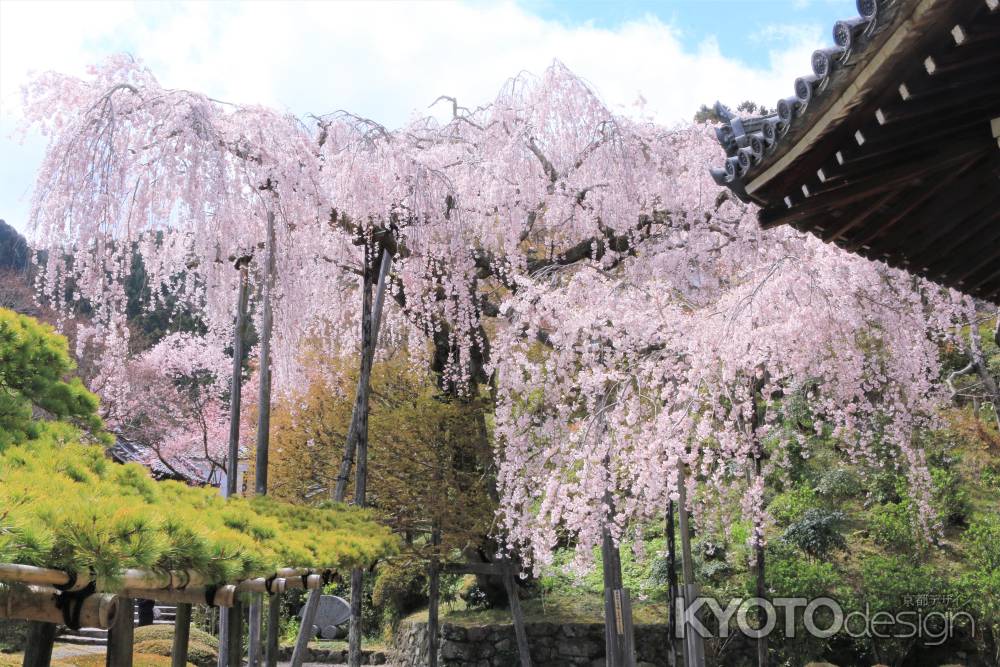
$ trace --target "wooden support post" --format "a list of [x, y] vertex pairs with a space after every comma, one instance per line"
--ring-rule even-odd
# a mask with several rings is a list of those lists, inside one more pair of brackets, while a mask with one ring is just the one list
[[275, 593], [270, 596], [268, 603], [268, 612], [267, 627], [264, 656], [264, 660], [266, 667], [276, 667], [278, 660], [279, 637], [278, 634], [280, 622], [281, 593]]
[[23, 667], [49, 667], [52, 655], [53, 645], [56, 636], [57, 624], [33, 621], [28, 624], [27, 644], [22, 663]]
[[[684, 461], [680, 461], [678, 479], [679, 491], [678, 510], [682, 552], [682, 567], [684, 582], [683, 606], [687, 607], [697, 595], [697, 588], [694, 582], [694, 576], [688, 518]], [[684, 630], [684, 648], [686, 667], [705, 667], [704, 646], [703, 638], [690, 627], [686, 617], [682, 619]]]
[[[623, 587], [622, 573], [619, 547], [615, 544], [607, 523], [603, 531], [602, 548], [603, 574], [605, 597], [605, 619], [606, 663], [607, 667], [635, 667], [634, 639], [631, 635], [633, 631], [630, 605], [627, 600], [628, 593]], [[606, 507], [614, 508], [614, 500], [609, 490], [604, 499]], [[604, 461], [605, 467], [610, 469], [610, 460], [606, 457]]]
[[669, 603], [668, 614], [668, 667], [677, 667], [677, 644], [676, 640], [677, 620], [676, 615], [678, 592], [678, 580], [676, 568], [675, 512], [674, 501], [669, 499], [667, 508], [666, 527], [668, 554], [668, 599]]
[[[365, 250], [361, 322], [362, 343], [361, 358], [361, 376], [366, 378], [365, 385], [359, 396], [361, 400], [358, 411], [356, 439], [357, 445], [357, 460], [355, 480], [355, 505], [363, 508], [366, 504], [366, 493], [368, 462], [368, 396], [370, 388], [367, 381], [370, 376], [375, 347], [372, 297], [375, 246], [366, 245]], [[351, 576], [351, 613], [349, 629], [349, 648], [348, 663], [349, 667], [361, 667], [363, 629], [362, 624], [363, 570], [355, 567]]]
[[271, 371], [270, 364], [272, 331], [273, 325], [272, 294], [275, 277], [275, 247], [276, 241], [274, 225], [274, 212], [269, 210], [267, 214], [267, 251], [264, 269], [262, 303], [262, 323], [260, 335], [258, 418], [256, 441], [255, 478], [255, 491], [257, 495], [265, 495], [267, 491], [269, 451], [269, 431], [271, 400]]
[[520, 603], [519, 593], [514, 578], [514, 570], [510, 563], [505, 560], [503, 576], [504, 584], [508, 598], [514, 627], [521, 667], [531, 667], [530, 649], [527, 638], [523, 614]]
[[134, 640], [134, 625], [135, 619], [134, 602], [133, 598], [123, 598], [119, 600], [120, 609], [108, 634], [108, 642], [106, 658], [106, 667], [132, 667]]
[[176, 606], [175, 627], [171, 655], [171, 667], [186, 667], [187, 663], [191, 618], [192, 605], [188, 603], [181, 603]]
[[318, 607], [322, 594], [322, 589], [314, 589], [310, 593], [305, 606], [303, 617], [299, 633], [290, 663], [290, 667], [301, 667], [303, 663], [307, 647], [308, 642], [313, 634], [312, 629]]
[[[436, 553], [432, 556], [429, 568], [428, 585], [429, 595], [427, 632], [428, 636], [427, 649], [427, 667], [438, 667], [439, 627], [440, 576], [440, 564]], [[437, 535], [435, 529], [433, 537]]]
[[248, 632], [248, 667], [259, 667], [261, 656], [261, 633], [263, 617], [262, 613], [263, 605], [262, 594], [258, 593], [252, 593], [249, 607]]
[[[247, 300], [249, 255], [237, 260], [236, 267], [240, 274], [233, 348], [233, 363], [230, 396], [230, 426], [227, 459], [226, 483], [222, 493], [226, 498], [236, 495], [237, 487], [242, 379], [242, 368]], [[233, 611], [222, 607], [219, 612], [219, 667], [226, 667], [230, 664], [229, 651], [231, 644], [229, 633], [233, 625], [231, 617]]]
[[227, 636], [228, 643], [227, 650], [228, 667], [242, 667], [243, 621], [244, 609], [244, 605], [238, 597], [229, 611], [228, 617], [229, 625]]
[[237, 311], [234, 334], [234, 347], [232, 374], [230, 404], [230, 425], [227, 458], [226, 483], [224, 495], [228, 497], [236, 495], [237, 487], [242, 379], [242, 367], [244, 347], [244, 337], [247, 303], [248, 275], [247, 264], [250, 258], [242, 258], [236, 263], [240, 276]]

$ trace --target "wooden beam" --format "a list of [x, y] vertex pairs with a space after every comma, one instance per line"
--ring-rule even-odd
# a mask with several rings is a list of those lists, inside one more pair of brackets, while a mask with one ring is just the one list
[[791, 209], [777, 208], [761, 209], [758, 215], [761, 225], [766, 228], [781, 224], [792, 223], [804, 220], [818, 213], [825, 213], [832, 207], [840, 208], [882, 194], [886, 191], [918, 181], [937, 172], [968, 160], [972, 152], [953, 155], [943, 159], [938, 155], [933, 155], [922, 160], [902, 165], [884, 171], [882, 177], [876, 181], [851, 182], [834, 186], [817, 193]]
[[910, 197], [903, 206], [898, 207], [893, 214], [873, 225], [871, 230], [860, 234], [852, 239], [844, 248], [851, 252], [856, 252], [860, 247], [869, 245], [877, 238], [882, 236], [902, 221], [906, 219], [923, 205], [957, 180], [962, 171], [959, 169], [945, 175], [937, 181], [922, 189], [920, 193]]
[[857, 213], [849, 216], [847, 220], [833, 229], [820, 235], [821, 239], [826, 242], [836, 242], [842, 238], [846, 233], [862, 224], [873, 216], [882, 214], [882, 209], [898, 198], [901, 194], [896, 190], [890, 190], [875, 202], [871, 204], [862, 205]]
[[856, 249], [863, 245], [870, 246], [874, 253], [889, 252], [892, 248], [897, 247], [905, 240], [912, 241], [915, 235], [924, 230], [925, 226], [931, 225], [937, 230], [946, 230], [946, 226], [941, 224], [939, 215], [951, 208], [949, 202], [955, 197], [964, 198], [974, 196], [981, 187], [977, 180], [967, 177], [970, 171], [976, 168], [978, 161], [971, 161], [967, 164], [941, 172], [927, 184], [908, 191], [903, 201], [909, 203], [884, 220], [872, 225], [872, 229], [862, 237], [854, 239], [850, 247]]

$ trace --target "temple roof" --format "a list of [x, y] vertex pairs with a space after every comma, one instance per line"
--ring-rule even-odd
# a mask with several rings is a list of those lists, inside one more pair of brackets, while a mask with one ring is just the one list
[[1000, 302], [1000, 0], [857, 0], [858, 16], [838, 21], [833, 28], [833, 46], [814, 52], [811, 73], [796, 79], [787, 98], [778, 101], [774, 114], [742, 117], [717, 104], [722, 123], [717, 134], [727, 159], [711, 174], [743, 200], [760, 205], [759, 219], [764, 228], [788, 224], [852, 251], [896, 266], [981, 298]]

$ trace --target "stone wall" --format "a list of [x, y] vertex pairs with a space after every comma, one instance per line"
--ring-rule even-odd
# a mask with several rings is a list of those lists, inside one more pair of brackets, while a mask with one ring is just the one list
[[[604, 624], [570, 624], [536, 623], [527, 625], [527, 633], [534, 667], [558, 667], [575, 666], [600, 667], [604, 665]], [[438, 663], [444, 667], [506, 667], [518, 664], [516, 639], [512, 625], [473, 626], [469, 627], [450, 624], [442, 624]], [[426, 663], [427, 632], [426, 623], [410, 622], [401, 624], [397, 636], [393, 659], [402, 667], [424, 667]], [[635, 626], [637, 661], [641, 667], [666, 665], [667, 626], [663, 625]]]

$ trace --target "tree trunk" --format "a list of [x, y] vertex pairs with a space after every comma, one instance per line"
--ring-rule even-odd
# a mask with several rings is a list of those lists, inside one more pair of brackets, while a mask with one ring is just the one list
[[27, 644], [22, 663], [23, 667], [49, 667], [52, 655], [53, 645], [56, 636], [57, 624], [35, 621], [29, 623], [27, 638]]
[[[383, 250], [382, 254], [375, 300], [370, 316], [371, 322], [370, 328], [371, 344], [368, 350], [369, 357], [367, 363], [363, 357], [347, 439], [333, 497], [337, 501], [341, 502], [346, 498], [347, 485], [357, 448], [361, 424], [361, 416], [364, 412], [367, 420], [367, 408], [370, 385], [370, 376], [372, 359], [377, 342], [381, 319], [387, 277], [391, 267], [392, 257], [388, 251]], [[370, 299], [370, 269], [366, 252], [365, 273], [365, 281], [366, 298]], [[363, 343], [363, 356], [365, 348]]]
[[176, 605], [175, 627], [171, 653], [171, 667], [187, 667], [187, 662], [192, 608], [191, 604], [184, 603]]
[[1000, 431], [1000, 388], [990, 372], [983, 355], [981, 338], [975, 317], [972, 317], [969, 322], [970, 330], [969, 342], [973, 365], [983, 384], [984, 389], [993, 405], [995, 425]]

